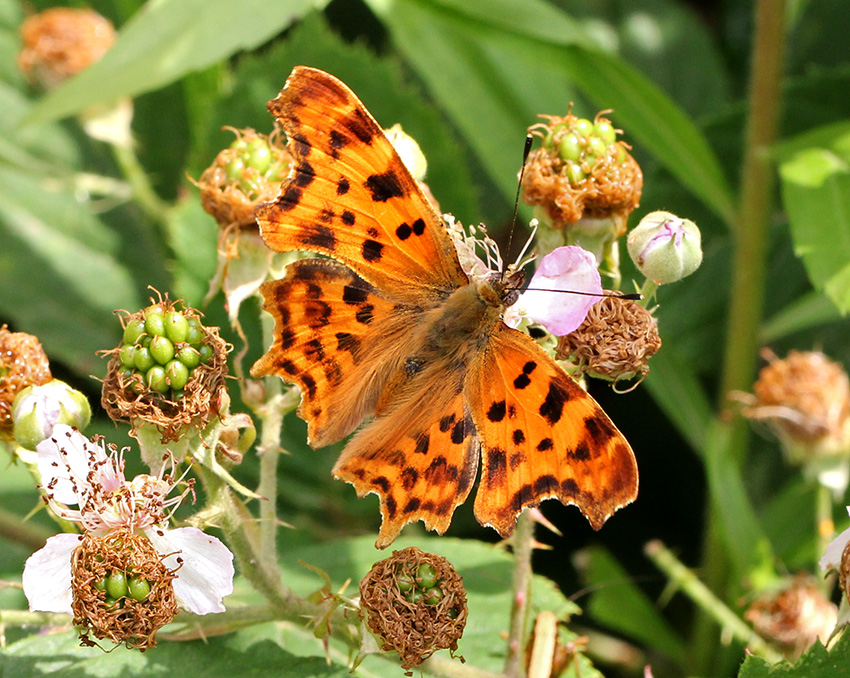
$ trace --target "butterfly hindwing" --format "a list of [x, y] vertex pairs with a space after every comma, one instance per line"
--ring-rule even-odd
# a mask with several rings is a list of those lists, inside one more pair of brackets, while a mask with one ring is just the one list
[[[376, 546], [381, 549], [392, 543], [406, 523], [422, 520], [427, 528], [442, 534], [448, 529], [456, 507], [465, 501], [473, 485], [479, 464], [479, 444], [471, 418], [465, 409], [462, 394], [458, 394], [437, 411], [430, 411], [427, 423], [412, 422], [402, 409], [397, 409], [390, 415], [378, 418], [368, 425], [349, 442], [334, 469], [334, 476], [354, 485], [360, 497], [372, 492], [380, 496], [382, 523]], [[424, 401], [420, 407], [427, 407], [431, 404]]]
[[309, 441], [315, 445], [334, 442], [351, 431], [367, 413], [377, 394], [370, 396], [367, 389], [369, 381], [362, 375], [377, 366], [373, 355], [383, 342], [392, 340], [392, 333], [386, 333], [387, 324], [393, 324], [393, 304], [383, 299], [375, 289], [348, 269], [330, 260], [304, 259], [290, 264], [283, 279], [265, 283], [262, 288], [266, 310], [275, 317], [274, 343], [267, 353], [251, 368], [254, 377], [277, 373], [284, 381], [298, 385], [303, 393], [298, 415], [308, 422]]
[[266, 245], [277, 251], [306, 250], [330, 256], [354, 270], [358, 275], [395, 298], [408, 299], [449, 291], [467, 282], [451, 240], [440, 219], [374, 119], [350, 89], [335, 77], [314, 68], [295, 67], [280, 95], [268, 104], [289, 138], [288, 148], [295, 161], [276, 201], [258, 207], [256, 214]]
[[565, 504], [575, 504], [597, 530], [616, 510], [633, 501], [637, 493], [637, 465], [629, 444], [597, 403], [527, 335], [498, 323], [487, 347], [467, 377], [465, 393], [482, 445], [482, 474], [475, 502], [475, 516], [483, 524], [490, 525], [505, 537], [512, 531], [518, 514], [523, 508], [536, 506], [545, 498], [556, 498]]

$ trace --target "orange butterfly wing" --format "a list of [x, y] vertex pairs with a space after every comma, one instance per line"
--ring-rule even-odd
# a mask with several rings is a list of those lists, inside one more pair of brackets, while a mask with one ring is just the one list
[[322, 71], [298, 66], [270, 107], [287, 133], [295, 164], [276, 201], [257, 209], [263, 239], [277, 251], [307, 250], [332, 257], [346, 266], [321, 259], [302, 260], [290, 265], [283, 280], [264, 284], [265, 307], [276, 319], [274, 346], [251, 368], [254, 376], [277, 374], [303, 391], [299, 415], [307, 421], [311, 446], [334, 443], [368, 420], [346, 446], [333, 473], [354, 485], [359, 495], [378, 494], [383, 520], [377, 546], [388, 546], [408, 521], [423, 520], [428, 528], [444, 533], [456, 507], [468, 497], [483, 454], [484, 468], [475, 506], [479, 521], [509, 534], [519, 511], [550, 496], [578, 506], [597, 530], [616, 509], [635, 499], [638, 472], [630, 447], [596, 403], [528, 337], [506, 326], [492, 315], [498, 312], [471, 287], [443, 224], [371, 115], [343, 83]]
[[552, 497], [566, 504], [575, 504], [595, 529], [599, 529], [614, 512], [634, 500], [637, 494], [638, 476], [636, 460], [629, 444], [594, 399], [585, 391], [527, 335], [498, 323], [481, 358], [468, 374], [465, 393], [482, 445], [482, 475], [474, 506], [476, 518], [506, 536], [512, 531], [518, 514], [525, 507], [537, 506], [541, 500]]
[[289, 138], [288, 148], [294, 159], [293, 168], [277, 200], [257, 208], [256, 217], [266, 244], [276, 251], [304, 250], [327, 255], [345, 264], [365, 280], [397, 298], [421, 302], [422, 297], [448, 292], [469, 281], [460, 266], [454, 246], [440, 219], [376, 122], [352, 91], [335, 77], [317, 69], [296, 66], [279, 96], [268, 104]]

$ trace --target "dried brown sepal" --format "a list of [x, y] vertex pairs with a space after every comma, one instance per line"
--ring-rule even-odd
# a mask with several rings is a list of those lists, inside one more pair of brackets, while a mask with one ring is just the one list
[[12, 417], [12, 408], [15, 398], [20, 391], [28, 386], [45, 384], [52, 379], [48, 359], [38, 339], [34, 335], [18, 332], [10, 332], [5, 324], [0, 329], [0, 437], [7, 437], [11, 435], [14, 425]]
[[[163, 563], [160, 555], [146, 537], [121, 529], [104, 536], [97, 536], [87, 533], [82, 536], [79, 546], [72, 553], [72, 583], [74, 624], [80, 627], [80, 643], [85, 646], [96, 645], [89, 635], [143, 651], [156, 645], [156, 631], [171, 621], [177, 612], [177, 604], [172, 582], [177, 574]], [[107, 592], [96, 587], [96, 582], [102, 582], [114, 571], [124, 572], [128, 579], [134, 575], [143, 577], [150, 585], [150, 591], [142, 602], [128, 596], [121, 598], [107, 607]]]
[[251, 129], [240, 130], [233, 128], [226, 128], [237, 134], [237, 141], [248, 143], [258, 139], [265, 140], [271, 150], [272, 158], [271, 164], [264, 172], [247, 164], [236, 173], [232, 168], [240, 159], [242, 151], [232, 146], [221, 151], [195, 184], [200, 188], [203, 209], [214, 217], [224, 231], [219, 239], [226, 241], [229, 232], [235, 229], [258, 229], [253, 212], [259, 204], [272, 201], [278, 197], [281, 184], [288, 173], [292, 158], [279, 138], [278, 129], [267, 135], [260, 134]]
[[[136, 373], [129, 379], [124, 376], [119, 356], [121, 345], [105, 353], [111, 354], [102, 390], [101, 405], [113, 421], [131, 423], [131, 435], [135, 434], [135, 428], [140, 420], [157, 426], [163, 444], [177, 440], [190, 428], [203, 429], [213, 417], [218, 416], [227, 373], [227, 355], [233, 347], [220, 337], [218, 327], [207, 327], [201, 324], [205, 343], [214, 349], [210, 360], [195, 367], [183, 390], [183, 396], [176, 401], [148, 387]], [[145, 317], [143, 310], [133, 314], [125, 313], [120, 316], [123, 328], [133, 319]], [[180, 309], [186, 318], [201, 320], [201, 313], [190, 307]], [[173, 310], [178, 302], [172, 302], [166, 297], [158, 302], [166, 312]]]
[[820, 352], [812, 351], [804, 352], [791, 350], [783, 360], [771, 353], [767, 353], [768, 363], [760, 372], [754, 387], [755, 402], [742, 412], [745, 416], [767, 422], [777, 427], [781, 433], [800, 443], [811, 444], [826, 440], [833, 441], [839, 446], [846, 441], [848, 422], [850, 415], [850, 380], [844, 368]]
[[[396, 651], [401, 659], [401, 665], [405, 670], [417, 666], [437, 650], [448, 649], [453, 652], [457, 650], [457, 641], [462, 635], [468, 613], [463, 580], [448, 560], [440, 556], [424, 552], [414, 547], [408, 547], [377, 563], [360, 582], [361, 616], [377, 639], [382, 651]], [[436, 578], [443, 595], [437, 604], [428, 604], [424, 599], [414, 603], [407, 600], [399, 588], [399, 577], [415, 580], [418, 567], [425, 562], [436, 570]]]
[[[629, 152], [630, 146], [621, 140], [610, 143], [604, 153], [595, 158], [595, 162], [580, 164], [583, 177], [577, 181], [570, 177], [570, 162], [564, 160], [558, 152], [559, 138], [572, 132], [578, 118], [569, 112], [565, 117], [540, 115], [548, 121], [528, 128], [530, 132], [545, 139], [547, 143], [530, 154], [522, 181], [523, 199], [527, 204], [540, 206], [550, 218], [554, 228], [565, 228], [584, 217], [596, 219], [615, 218], [621, 235], [625, 233], [628, 216], [639, 205], [642, 189], [642, 170]], [[594, 123], [611, 123], [605, 118], [597, 114]]]
[[56, 7], [28, 17], [23, 23], [20, 30], [22, 49], [18, 57], [19, 68], [31, 82], [40, 84], [46, 88], [51, 88], [97, 61], [110, 49], [115, 39], [115, 31], [111, 22], [93, 10]]
[[825, 644], [837, 622], [838, 610], [822, 591], [817, 581], [808, 574], [800, 573], [779, 589], [759, 596], [750, 606], [744, 614], [744, 618], [751, 623], [758, 634], [776, 645], [788, 656], [794, 658], [798, 657], [820, 638]]
[[649, 371], [648, 360], [661, 346], [656, 320], [649, 311], [634, 301], [609, 295], [593, 305], [581, 326], [570, 334], [559, 338], [556, 353], [557, 358], [571, 361], [577, 368], [578, 374], [585, 374], [613, 381], [626, 380], [638, 377], [643, 378]]

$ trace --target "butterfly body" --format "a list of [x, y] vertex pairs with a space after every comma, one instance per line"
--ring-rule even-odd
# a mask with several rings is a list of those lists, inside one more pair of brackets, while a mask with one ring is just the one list
[[379, 494], [383, 520], [377, 546], [388, 546], [408, 521], [423, 520], [428, 528], [444, 533], [455, 509], [470, 493], [480, 465], [481, 477], [475, 503], [476, 518], [505, 535], [511, 532], [518, 512], [550, 496], [578, 506], [597, 530], [615, 510], [633, 500], [637, 490], [637, 468], [629, 445], [597, 404], [528, 336], [505, 325], [501, 318], [504, 308], [514, 302], [523, 273], [471, 280], [462, 269], [450, 235], [372, 117], [346, 85], [322, 71], [298, 66], [270, 108], [286, 130], [295, 165], [277, 200], [259, 208], [256, 215], [266, 244], [279, 251], [306, 250], [335, 259], [302, 259], [288, 266], [284, 279], [264, 284], [265, 307], [276, 318], [275, 343], [251, 370], [255, 376], [276, 374], [302, 388], [299, 415], [307, 421], [309, 441], [315, 448], [335, 442], [355, 431], [334, 468], [334, 475], [353, 484], [359, 495]]

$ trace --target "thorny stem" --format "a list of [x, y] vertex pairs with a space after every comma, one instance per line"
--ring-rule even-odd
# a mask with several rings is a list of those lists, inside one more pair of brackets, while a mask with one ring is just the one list
[[644, 551], [657, 567], [702, 610], [712, 617], [721, 627], [739, 641], [746, 644], [750, 650], [771, 662], [781, 661], [782, 656], [775, 650], [716, 596], [712, 592], [697, 576], [676, 558], [673, 554], [661, 541], [654, 540], [646, 544]]
[[260, 542], [256, 521], [244, 504], [223, 481], [199, 465], [196, 470], [203, 482], [211, 503], [221, 511], [221, 528], [228, 544], [235, 557], [242, 574], [259, 593], [275, 608], [286, 609], [296, 597], [289, 588], [282, 583], [276, 561], [269, 565], [261, 557]]
[[532, 579], [531, 557], [533, 548], [534, 524], [529, 510], [525, 510], [520, 514], [511, 542], [515, 561], [512, 588], [513, 595], [507, 651], [504, 673], [506, 678], [522, 678], [525, 674], [522, 660], [523, 655]]

